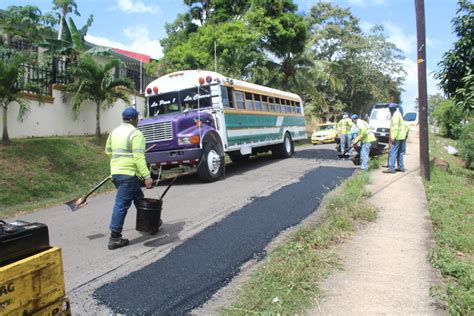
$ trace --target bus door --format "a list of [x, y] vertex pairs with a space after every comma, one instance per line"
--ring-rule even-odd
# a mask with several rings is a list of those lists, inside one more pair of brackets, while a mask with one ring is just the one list
[[212, 96], [212, 101], [213, 107], [212, 114], [216, 123], [216, 129], [223, 143], [224, 151], [227, 151], [227, 139], [226, 126], [224, 114], [224, 104], [229, 103], [228, 98], [227, 89], [223, 86], [219, 84], [211, 86]]

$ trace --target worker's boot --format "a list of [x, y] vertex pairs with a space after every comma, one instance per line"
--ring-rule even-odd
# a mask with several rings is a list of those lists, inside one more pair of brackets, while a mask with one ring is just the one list
[[109, 250], [113, 250], [118, 248], [126, 246], [129, 244], [129, 240], [121, 237], [118, 237], [114, 238], [110, 237], [108, 244], [108, 248]]

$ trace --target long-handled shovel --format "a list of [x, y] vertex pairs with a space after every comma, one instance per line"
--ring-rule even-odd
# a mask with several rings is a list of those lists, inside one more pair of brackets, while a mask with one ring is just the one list
[[103, 185], [112, 178], [109, 176], [104, 179], [91, 190], [83, 196], [79, 198], [66, 202], [65, 204], [70, 207], [72, 211], [75, 211], [80, 208], [86, 205], [86, 201], [88, 197]]
[[[72, 211], [75, 211], [84, 206], [88, 203], [86, 203], [88, 197], [103, 185], [113, 177], [109, 176], [104, 179], [92, 189], [83, 196], [79, 198], [74, 199], [65, 203]], [[155, 144], [146, 149], [145, 152], [147, 152], [156, 146]]]

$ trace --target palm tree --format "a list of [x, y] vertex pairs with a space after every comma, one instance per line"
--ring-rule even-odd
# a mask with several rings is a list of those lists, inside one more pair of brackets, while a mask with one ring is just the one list
[[97, 62], [91, 54], [82, 54], [74, 65], [70, 67], [69, 72], [70, 77], [77, 78], [65, 86], [64, 95], [64, 101], [71, 103], [73, 113], [76, 120], [79, 116], [81, 107], [86, 100], [92, 101], [96, 106], [96, 137], [101, 138], [100, 121], [100, 117], [101, 109], [111, 107], [113, 103], [119, 99], [129, 103], [127, 94], [117, 89], [121, 86], [129, 89], [133, 89], [133, 84], [127, 79], [114, 79], [111, 71], [120, 65], [119, 59], [113, 59], [109, 61], [104, 65]]
[[66, 17], [68, 13], [73, 13], [77, 15], [78, 16], [80, 16], [80, 14], [77, 10], [77, 5], [75, 1], [73, 0], [53, 0], [53, 8], [59, 11], [60, 19], [60, 28], [58, 34], [58, 40], [62, 40], [63, 39], [64, 29], [66, 22]]
[[32, 57], [24, 53], [19, 53], [15, 51], [0, 51], [0, 105], [3, 110], [3, 130], [1, 143], [7, 145], [11, 143], [9, 138], [7, 125], [8, 121], [8, 107], [12, 104], [17, 103], [19, 106], [18, 118], [21, 122], [30, 109], [30, 105], [29, 101], [21, 96], [21, 92], [27, 91], [39, 93], [39, 88], [37, 85], [30, 82], [25, 82], [24, 77], [25, 69], [22, 65], [27, 63]]

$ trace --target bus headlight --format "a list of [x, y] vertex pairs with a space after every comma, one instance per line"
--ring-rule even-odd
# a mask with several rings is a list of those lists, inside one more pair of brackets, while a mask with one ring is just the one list
[[193, 136], [187, 137], [182, 137], [178, 138], [178, 144], [181, 145], [198, 144], [200, 141], [200, 137], [197, 135]]

